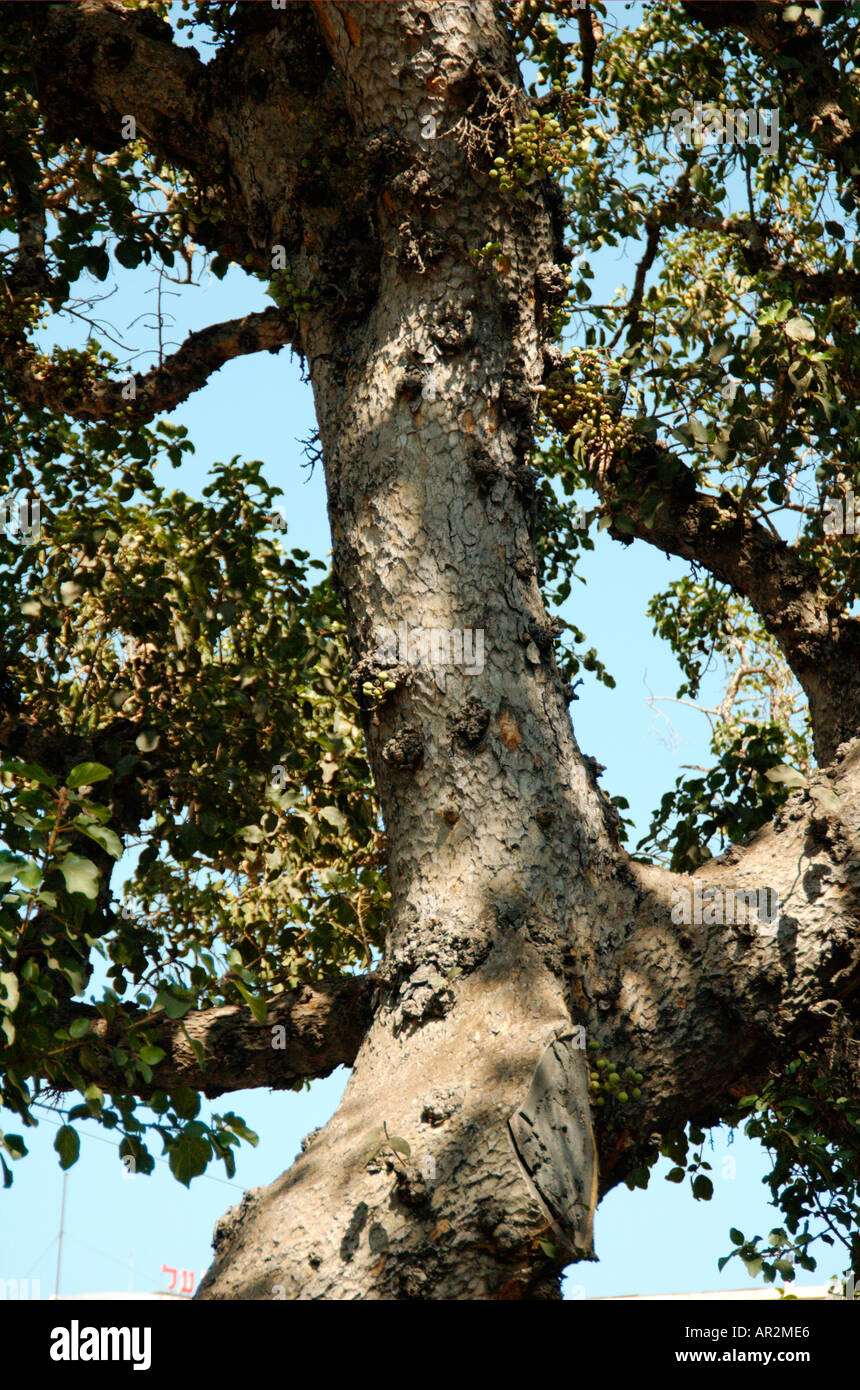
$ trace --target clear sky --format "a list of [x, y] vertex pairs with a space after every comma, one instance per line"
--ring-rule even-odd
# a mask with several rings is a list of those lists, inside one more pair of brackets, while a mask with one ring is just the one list
[[[298, 1153], [302, 1136], [328, 1119], [347, 1079], [343, 1070], [301, 1093], [242, 1092], [207, 1106], [210, 1111], [235, 1109], [260, 1136], [259, 1149], [241, 1146], [232, 1183], [216, 1167], [186, 1191], [160, 1162], [153, 1176], [126, 1177], [113, 1141], [99, 1128], [82, 1126], [82, 1157], [67, 1178], [60, 1292], [66, 1295], [111, 1289], [166, 1290], [171, 1271], [193, 1271], [198, 1280], [209, 1263], [212, 1228], [219, 1215], [249, 1187], [274, 1181]], [[625, 549], [600, 532], [595, 548], [579, 564], [588, 585], [578, 585], [562, 612], [581, 627], [618, 683], [611, 692], [587, 674], [571, 713], [579, 746], [606, 766], [603, 786], [630, 799], [634, 842], [646, 829], [650, 813], [684, 766], [707, 761], [708, 727], [702, 714], [667, 703], [656, 714], [647, 697], [673, 695], [680, 676], [669, 648], [652, 635], [645, 609], [649, 597], [686, 568], [638, 541]], [[566, 1282], [568, 1298], [745, 1287], [752, 1283], [736, 1260], [720, 1276], [715, 1262], [730, 1249], [729, 1226], [764, 1235], [779, 1222], [761, 1182], [767, 1161], [758, 1145], [721, 1131], [714, 1134], [712, 1202], [694, 1202], [688, 1187], [665, 1182], [668, 1160], [660, 1164], [646, 1193], [614, 1190], [600, 1207], [595, 1225], [599, 1263], [574, 1267]], [[286, 350], [276, 357], [265, 353], [229, 363], [170, 418], [187, 426], [198, 452], [178, 473], [166, 467], [163, 479], [196, 494], [205, 485], [211, 463], [238, 455], [265, 461], [267, 477], [285, 490], [281, 503], [289, 524], [286, 543], [326, 559], [330, 542], [321, 469], [308, 479], [299, 444], [314, 428], [311, 388], [300, 380], [299, 365]], [[43, 1110], [44, 1124], [24, 1134], [31, 1154], [16, 1165], [13, 1189], [0, 1193], [0, 1278], [39, 1279], [43, 1298], [55, 1288], [63, 1179], [52, 1145], [58, 1120]], [[177, 344], [189, 331], [269, 304], [258, 282], [233, 269], [223, 282], [204, 277], [202, 288], [181, 289], [166, 304], [174, 319], [169, 335]], [[153, 338], [140, 314], [152, 313], [156, 295], [149, 271], [120, 272], [118, 291], [102, 312], [143, 355], [133, 363], [138, 371], [148, 364]], [[617, 285], [632, 282], [633, 264], [618, 251], [606, 252], [594, 284], [595, 302], [605, 302]], [[70, 344], [82, 341], [65, 323], [56, 327], [56, 340]], [[835, 1272], [826, 1264], [798, 1282], [820, 1283]], [[0, 1126], [18, 1133], [19, 1122], [0, 1113]]]

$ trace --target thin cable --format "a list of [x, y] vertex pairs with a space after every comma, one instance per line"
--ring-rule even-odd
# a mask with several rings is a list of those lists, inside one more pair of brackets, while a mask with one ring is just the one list
[[34, 1262], [24, 1277], [28, 1279], [32, 1271], [40, 1262], [52, 1247], [58, 1238], [56, 1235], [51, 1240], [40, 1255]]

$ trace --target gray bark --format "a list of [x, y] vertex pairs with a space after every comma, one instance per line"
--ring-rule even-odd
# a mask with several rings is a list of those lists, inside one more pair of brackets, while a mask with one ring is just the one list
[[[463, 107], [481, 94], [478, 61], [495, 73], [494, 118], [501, 125], [519, 100], [517, 79], [489, 6], [362, 6], [359, 34], [349, 24], [352, 11], [323, 5], [321, 18], [360, 139], [395, 141], [400, 171], [379, 198], [380, 286], [368, 320], [344, 335], [324, 320], [305, 329], [325, 458], [336, 573], [348, 617], [358, 680], [380, 673], [375, 655], [386, 629], [483, 629], [486, 661], [482, 673], [395, 668], [397, 689], [367, 716], [368, 744], [388, 831], [392, 913], [379, 1005], [338, 1113], [285, 1178], [244, 1206], [231, 1238], [223, 1238], [203, 1291], [207, 1297], [263, 1296], [278, 1283], [293, 1297], [476, 1297], [555, 1293], [557, 1266], [537, 1243], [548, 1238], [566, 1252], [589, 1255], [596, 1171], [583, 1052], [566, 1047], [562, 1069], [576, 1105], [569, 1109], [568, 1171], [561, 1182], [540, 1177], [554, 1148], [529, 1150], [534, 1182], [512, 1141], [509, 1123], [526, 1104], [536, 1071], [557, 1036], [571, 1030], [567, 952], [604, 907], [612, 849], [605, 808], [577, 753], [534, 572], [529, 528], [528, 417], [543, 370], [544, 309], [536, 285], [554, 250], [550, 217], [540, 189], [533, 190], [513, 223], [494, 202]], [[383, 1124], [413, 1151], [405, 1164], [392, 1148], [366, 1163], [367, 1136]], [[498, 279], [476, 264], [470, 250], [499, 239], [511, 268]], [[437, 130], [432, 140], [420, 133], [430, 91]], [[543, 1113], [536, 1128], [548, 1142], [559, 1117]]]

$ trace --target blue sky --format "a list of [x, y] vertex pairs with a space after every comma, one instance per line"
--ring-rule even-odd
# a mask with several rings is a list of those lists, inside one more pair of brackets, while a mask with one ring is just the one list
[[[261, 1135], [258, 1149], [241, 1146], [232, 1183], [214, 1168], [186, 1191], [160, 1162], [153, 1176], [126, 1177], [113, 1142], [100, 1128], [82, 1129], [82, 1159], [68, 1174], [60, 1293], [68, 1295], [109, 1289], [147, 1291], [168, 1288], [168, 1269], [193, 1271], [198, 1280], [209, 1263], [212, 1228], [219, 1215], [249, 1187], [274, 1181], [293, 1159], [303, 1136], [333, 1113], [346, 1079], [342, 1071], [302, 1093], [242, 1092], [207, 1106], [210, 1111], [234, 1109]], [[673, 696], [680, 676], [669, 648], [652, 635], [645, 609], [649, 597], [685, 572], [684, 565], [637, 541], [626, 549], [599, 532], [595, 550], [585, 553], [579, 567], [588, 584], [577, 584], [562, 613], [581, 627], [618, 683], [611, 692], [588, 675], [570, 712], [580, 747], [606, 765], [603, 787], [630, 799], [634, 841], [645, 831], [651, 811], [685, 764], [707, 762], [708, 726], [704, 716], [684, 707], [664, 704], [662, 716], [646, 703], [649, 695]], [[603, 1202], [596, 1220], [596, 1242], [600, 1263], [574, 1268], [566, 1281], [568, 1298], [745, 1287], [752, 1282], [736, 1261], [720, 1276], [715, 1262], [730, 1249], [729, 1226], [762, 1235], [779, 1223], [761, 1184], [767, 1161], [758, 1145], [721, 1131], [714, 1134], [713, 1173], [715, 1196], [710, 1203], [694, 1202], [688, 1189], [662, 1180], [671, 1164], [663, 1161], [646, 1193], [616, 1190]], [[213, 462], [237, 455], [264, 460], [268, 477], [285, 491], [280, 503], [288, 520], [287, 542], [326, 560], [330, 545], [322, 471], [306, 474], [300, 444], [314, 428], [312, 393], [287, 351], [275, 357], [265, 353], [231, 362], [170, 418], [188, 427], [197, 452], [178, 472], [165, 468], [162, 480], [199, 494]], [[0, 1195], [0, 1277], [39, 1279], [43, 1298], [54, 1291], [63, 1178], [52, 1145], [58, 1119], [43, 1110], [44, 1124], [24, 1135], [31, 1154], [15, 1166], [15, 1186]], [[188, 332], [269, 304], [259, 284], [236, 268], [221, 282], [204, 276], [203, 287], [183, 289], [166, 303], [175, 320], [168, 335], [178, 344]], [[153, 308], [154, 282], [146, 269], [121, 273], [119, 290], [104, 313], [142, 353], [151, 351], [152, 337], [138, 316]], [[617, 285], [632, 281], [633, 265], [620, 251], [605, 251], [594, 285], [595, 302], [605, 302]], [[836, 1269], [825, 1264], [799, 1282], [821, 1283]], [[65, 324], [56, 326], [56, 341], [81, 342]]]

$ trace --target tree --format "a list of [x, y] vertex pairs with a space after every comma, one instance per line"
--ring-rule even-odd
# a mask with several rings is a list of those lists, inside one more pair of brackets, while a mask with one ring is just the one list
[[[661, 1150], [707, 1199], [702, 1126], [744, 1117], [774, 1152], [773, 1194], [787, 1218], [768, 1248], [734, 1231], [739, 1255], [770, 1278], [813, 1266], [811, 1218], [820, 1210], [858, 1272], [860, 774], [857, 555], [844, 511], [856, 477], [858, 108], [851, 7], [721, 3], [655, 4], [637, 27], [616, 29], [608, 7], [570, 3], [252, 3], [190, 7], [182, 23], [209, 26], [212, 58], [178, 41], [163, 4], [84, 3], [4, 6], [2, 433], [4, 480], [39, 496], [44, 528], [9, 546], [4, 588], [2, 949], [4, 1103], [30, 1124], [33, 1094], [81, 1092], [56, 1143], [64, 1166], [77, 1157], [76, 1121], [90, 1116], [122, 1134], [121, 1154], [145, 1170], [156, 1133], [183, 1182], [251, 1135], [232, 1111], [204, 1125], [198, 1100], [256, 1084], [297, 1087], [345, 1062], [353, 1074], [340, 1109], [281, 1180], [251, 1194], [219, 1224], [204, 1298], [556, 1298], [564, 1265], [591, 1257], [594, 1204], [617, 1182], [643, 1187]], [[622, 800], [600, 790], [598, 763], [579, 752], [567, 710], [580, 668], [612, 681], [581, 632], [553, 617], [587, 548], [586, 487], [598, 498], [587, 520], [690, 561], [690, 577], [651, 601], [656, 628], [676, 649], [692, 701], [714, 653], [727, 660], [727, 694], [713, 716], [715, 766], [664, 795], [639, 855], [626, 850]], [[232, 356], [291, 346], [313, 383], [333, 542], [333, 576], [317, 584], [272, 533], [274, 490], [257, 464], [223, 464], [201, 502], [156, 486], [152, 466], [191, 447], [167, 414]], [[235, 263], [269, 283], [273, 307], [196, 333], [145, 373], [125, 372], [94, 334], [85, 351], [45, 350], [36, 337], [49, 313], [96, 314], [78, 281], [146, 263], [191, 279], [204, 259], [218, 275]], [[639, 248], [632, 291], [608, 305], [589, 305], [590, 255], [623, 243]], [[142, 844], [129, 917], [111, 906], [110, 868], [127, 843]], [[110, 983], [96, 1003], [81, 1002], [99, 952]]]

